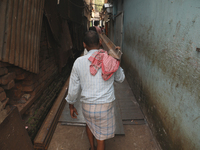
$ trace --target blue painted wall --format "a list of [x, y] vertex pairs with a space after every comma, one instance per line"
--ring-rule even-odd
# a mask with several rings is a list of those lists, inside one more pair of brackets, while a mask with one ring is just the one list
[[196, 52], [196, 48], [200, 48], [200, 0], [119, 0], [114, 2], [115, 12], [121, 11], [118, 8], [124, 11], [124, 16], [123, 53], [122, 65], [126, 72], [126, 76], [137, 99], [141, 105], [142, 109], [147, 116], [148, 121], [155, 135], [159, 141], [163, 149], [180, 149], [189, 150], [200, 149], [200, 52]]

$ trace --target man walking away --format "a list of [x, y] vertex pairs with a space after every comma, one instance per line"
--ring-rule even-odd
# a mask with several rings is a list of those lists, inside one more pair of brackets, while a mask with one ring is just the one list
[[71, 74], [70, 78], [69, 89], [66, 99], [69, 104], [71, 118], [77, 118], [78, 113], [76, 109], [73, 104], [77, 101], [78, 94], [82, 89], [80, 101], [82, 102], [82, 109], [86, 122], [86, 129], [87, 135], [89, 139], [90, 145], [90, 150], [96, 150], [94, 144], [94, 136], [97, 141], [97, 150], [105, 150], [105, 140], [114, 137], [115, 133], [115, 123], [114, 108], [113, 103], [115, 99], [114, 90], [114, 81], [119, 82], [123, 82], [125, 77], [123, 70], [119, 65], [119, 61], [118, 61], [110, 56], [106, 52], [102, 50], [98, 50], [101, 44], [97, 32], [93, 31], [89, 31], [85, 33], [84, 41], [83, 46], [89, 51], [87, 55], [78, 58], [74, 63]]
[[100, 27], [98, 27], [99, 23], [98, 21], [94, 21], [94, 27], [95, 27], [98, 34], [101, 34], [102, 33]]

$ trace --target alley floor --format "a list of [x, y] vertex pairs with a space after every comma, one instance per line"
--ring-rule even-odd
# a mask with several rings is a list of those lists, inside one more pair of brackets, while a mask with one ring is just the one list
[[[160, 149], [153, 137], [147, 124], [143, 124], [145, 125], [124, 125], [125, 135], [126, 136], [116, 136], [113, 138], [106, 141], [106, 150], [160, 150]], [[58, 123], [57, 127], [53, 136], [50, 144], [48, 150], [89, 150], [90, 145], [87, 136], [85, 129], [85, 127], [75, 126], [71, 126], [61, 125], [61, 123]]]
[[[115, 112], [119, 111], [120, 113], [115, 113], [116, 121], [116, 133], [117, 135], [113, 138], [106, 141], [106, 150], [160, 150], [160, 149], [151, 132], [149, 127], [144, 118], [144, 116], [131, 90], [127, 81], [126, 80], [122, 83], [115, 83], [114, 86], [115, 90], [116, 102]], [[79, 122], [70, 120], [70, 116], [68, 112], [69, 110], [64, 109], [62, 114], [59, 120], [48, 149], [49, 150], [88, 150], [90, 147], [86, 132], [84, 126], [67, 126], [65, 123], [69, 122], [70, 123], [75, 123], [74, 125]], [[81, 116], [81, 107], [77, 107], [77, 110], [79, 113], [78, 117]], [[132, 120], [132, 124], [126, 122]], [[66, 109], [69, 106], [66, 104]], [[120, 123], [121, 121], [121, 125], [119, 125]], [[66, 125], [61, 124], [63, 123]], [[123, 125], [122, 123], [123, 120]]]

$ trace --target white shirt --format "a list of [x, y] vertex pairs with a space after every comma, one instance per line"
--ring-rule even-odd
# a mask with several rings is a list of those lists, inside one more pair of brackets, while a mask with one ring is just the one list
[[125, 77], [123, 70], [121, 67], [113, 74], [111, 78], [106, 81], [104, 81], [101, 75], [102, 71], [100, 68], [95, 76], [91, 75], [90, 70], [90, 68], [91, 62], [87, 59], [95, 52], [99, 50], [90, 50], [87, 55], [78, 58], [74, 63], [71, 74], [70, 78], [68, 94], [66, 98], [65, 97], [66, 101], [70, 104], [74, 104], [76, 102], [80, 92], [81, 92], [81, 96], [80, 101], [86, 103], [101, 104], [105, 103], [109, 103], [115, 100], [114, 89], [114, 84], [113, 86], [114, 81], [120, 82], [120, 83], [124, 81]]

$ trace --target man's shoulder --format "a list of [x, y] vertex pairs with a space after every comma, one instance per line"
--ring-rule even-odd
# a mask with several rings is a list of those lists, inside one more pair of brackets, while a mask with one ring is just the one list
[[83, 55], [85, 56], [81, 56], [76, 59], [76, 61], [83, 61], [89, 58], [88, 57], [87, 55]]
[[86, 54], [85, 56], [81, 56], [76, 59], [74, 63], [74, 64], [78, 64], [82, 63], [89, 58], [87, 56]]

